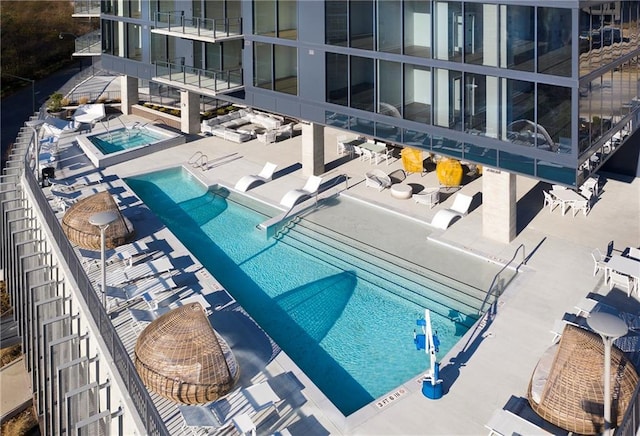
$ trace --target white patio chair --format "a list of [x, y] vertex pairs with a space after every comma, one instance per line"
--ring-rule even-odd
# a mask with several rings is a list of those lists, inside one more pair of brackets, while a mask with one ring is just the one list
[[553, 197], [549, 192], [545, 191], [543, 191], [544, 197], [544, 203], [543, 207], [549, 207], [551, 213], [552, 212], [554, 208], [555, 210], [555, 207], [560, 206], [561, 202]]
[[373, 169], [365, 174], [365, 187], [372, 187], [378, 189], [379, 192], [386, 188], [389, 188], [392, 184], [391, 178], [386, 173], [381, 170], [377, 169]]
[[374, 157], [375, 163], [376, 165], [382, 162], [383, 158], [386, 162], [388, 166], [390, 164], [389, 160], [392, 156], [392, 150], [388, 149], [384, 150], [386, 151], [378, 152], [374, 153]]
[[368, 161], [372, 164], [374, 163], [374, 159], [373, 152], [370, 150], [363, 148], [361, 149], [362, 153], [361, 157], [362, 161]]
[[360, 146], [353, 145], [353, 151], [356, 156], [361, 160], [362, 160], [363, 150]]
[[609, 289], [611, 290], [615, 287], [626, 290], [629, 298], [633, 292], [635, 288], [635, 284], [634, 280], [630, 277], [624, 274], [618, 272], [612, 269], [609, 273]]
[[571, 206], [572, 208], [574, 218], [578, 212], [582, 211], [585, 216], [587, 215], [590, 209], [590, 200], [589, 200], [585, 198], [585, 200], [574, 201]]
[[600, 270], [605, 270], [605, 284], [607, 281], [607, 267], [606, 263], [608, 260], [608, 258], [602, 254], [598, 248], [595, 248], [591, 253], [592, 258], [594, 262], [594, 269], [593, 276], [595, 277]]

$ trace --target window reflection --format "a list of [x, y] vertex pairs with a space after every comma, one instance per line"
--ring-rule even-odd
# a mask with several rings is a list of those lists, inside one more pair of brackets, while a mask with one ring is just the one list
[[435, 5], [434, 32], [436, 58], [441, 60], [458, 61], [462, 61], [462, 56], [464, 41], [464, 34], [462, 10], [462, 4], [458, 2], [437, 1]]
[[342, 46], [347, 46], [348, 41], [347, 28], [347, 1], [343, 0], [327, 0], [325, 3], [325, 39], [327, 44]]
[[394, 117], [401, 118], [402, 102], [402, 81], [398, 79], [401, 77], [401, 64], [397, 62], [382, 61], [378, 61], [378, 82], [377, 86], [378, 92], [377, 112], [386, 115]]
[[535, 42], [534, 23], [534, 7], [522, 6], [500, 5], [500, 22], [502, 27], [501, 31], [506, 34], [506, 40], [501, 40], [500, 49], [500, 67], [524, 71], [534, 71], [534, 65]]
[[348, 56], [334, 53], [326, 53], [326, 96], [327, 102], [344, 106], [348, 106]]
[[[549, 135], [552, 141], [548, 149], [552, 151], [557, 151], [558, 144], [562, 143], [564, 144], [571, 143], [571, 88], [550, 85], [538, 84], [538, 125], [542, 126]], [[546, 149], [546, 145], [538, 143], [536, 147]]]
[[374, 63], [373, 59], [360, 57], [356, 56], [352, 56], [350, 60], [351, 67], [350, 72], [350, 106], [357, 109], [372, 111], [374, 110]]
[[465, 5], [464, 28], [464, 44], [465, 62], [475, 64], [498, 66], [498, 36], [499, 32], [498, 25], [498, 5], [467, 3]]
[[458, 71], [441, 69], [435, 69], [434, 96], [435, 109], [434, 116], [434, 124], [444, 127], [458, 130], [462, 130], [462, 73]]
[[540, 7], [538, 10], [538, 33], [537, 37], [538, 41], [537, 45], [538, 49], [538, 72], [542, 73], [566, 76], [571, 76], [571, 32], [572, 26], [570, 9]]
[[349, 2], [349, 26], [350, 46], [354, 48], [374, 50], [374, 4], [373, 0], [359, 0], [357, 1]]
[[[378, 41], [377, 46], [379, 51], [393, 53], [401, 53], [402, 45], [402, 2], [398, 0], [380, 0], [377, 2], [378, 8], [378, 14], [377, 37]], [[424, 28], [420, 30], [424, 33]]]

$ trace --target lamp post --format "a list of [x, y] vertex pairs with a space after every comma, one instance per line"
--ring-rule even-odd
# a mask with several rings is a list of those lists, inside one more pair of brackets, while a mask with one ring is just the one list
[[610, 384], [611, 380], [611, 347], [614, 340], [627, 334], [628, 330], [626, 323], [616, 315], [603, 312], [591, 313], [587, 319], [587, 323], [591, 329], [600, 335], [604, 343], [604, 428], [603, 435], [608, 436], [611, 432], [611, 388]]
[[103, 307], [106, 307], [106, 285], [105, 246], [105, 232], [111, 223], [118, 219], [118, 214], [112, 211], [97, 212], [89, 217], [89, 223], [99, 227], [101, 236], [101, 283], [102, 301]]
[[25, 121], [25, 125], [33, 130], [34, 136], [34, 150], [35, 156], [36, 174], [36, 178], [40, 183], [40, 160], [39, 156], [40, 150], [39, 134], [38, 129], [41, 125], [45, 123], [45, 121], [41, 119], [37, 119], [33, 120]]

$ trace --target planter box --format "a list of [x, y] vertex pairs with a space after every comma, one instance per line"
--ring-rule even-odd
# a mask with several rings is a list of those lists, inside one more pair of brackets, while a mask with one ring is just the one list
[[141, 105], [133, 105], [131, 109], [131, 114], [138, 116], [148, 119], [152, 121], [165, 124], [176, 129], [181, 130], [181, 118], [176, 116], [160, 112], [156, 110], [145, 107]]

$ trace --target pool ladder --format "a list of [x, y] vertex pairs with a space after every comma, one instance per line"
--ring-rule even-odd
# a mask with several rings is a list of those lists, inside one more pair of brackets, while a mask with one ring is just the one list
[[[112, 134], [109, 128], [110, 121], [116, 119], [121, 123], [127, 133], [127, 134], [130, 138], [130, 130], [119, 117], [118, 115], [113, 114], [108, 117], [105, 121], [100, 121], [100, 123], [105, 129], [108, 135], [110, 140], [112, 139]], [[137, 123], [133, 126], [136, 127], [140, 123]], [[105, 123], [106, 120], [106, 125]]]
[[196, 151], [190, 158], [187, 163], [193, 167], [194, 168], [199, 168], [204, 171], [208, 168], [208, 157], [200, 151]]

